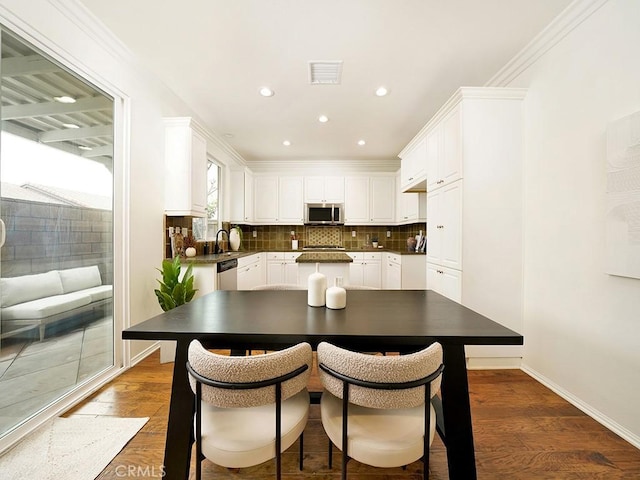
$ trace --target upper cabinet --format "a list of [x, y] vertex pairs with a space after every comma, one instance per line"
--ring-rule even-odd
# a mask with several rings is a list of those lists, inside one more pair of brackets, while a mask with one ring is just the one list
[[366, 224], [389, 225], [395, 223], [395, 175], [382, 175], [378, 176], [351, 176], [345, 178], [345, 223], [350, 225], [359, 224]]
[[303, 224], [304, 218], [303, 183], [303, 177], [295, 176], [255, 175], [254, 184], [254, 219], [255, 223], [272, 224]]
[[165, 213], [170, 216], [184, 216], [205, 217], [207, 202], [207, 144], [204, 131], [191, 117], [165, 118]]
[[462, 178], [462, 148], [461, 125], [461, 112], [459, 104], [447, 114], [442, 121], [435, 126], [433, 130], [429, 131], [426, 136], [427, 150], [427, 190], [429, 191], [446, 185]]
[[230, 220], [233, 223], [249, 223], [253, 221], [254, 217], [254, 206], [253, 197], [254, 193], [253, 176], [248, 169], [237, 171], [231, 171], [230, 178], [231, 191]]
[[427, 164], [427, 140], [424, 138], [419, 138], [415, 144], [408, 147], [400, 154], [401, 158], [401, 187], [403, 192], [425, 191], [426, 186]]
[[416, 192], [406, 193], [402, 191], [401, 184], [401, 173], [398, 171], [396, 186], [396, 224], [406, 224], [426, 221], [426, 193], [422, 192]]
[[305, 202], [310, 203], [343, 203], [345, 200], [345, 194], [344, 177], [334, 176], [309, 176], [304, 178], [304, 194]]

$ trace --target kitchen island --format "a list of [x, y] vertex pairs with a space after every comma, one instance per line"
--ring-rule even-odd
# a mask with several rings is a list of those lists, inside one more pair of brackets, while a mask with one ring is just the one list
[[307, 285], [307, 280], [309, 276], [316, 271], [316, 264], [318, 264], [318, 271], [327, 277], [327, 286], [331, 286], [335, 284], [335, 279], [341, 277], [345, 286], [350, 283], [349, 272], [350, 274], [350, 264], [354, 260], [343, 251], [315, 251], [313, 252], [305, 252], [298, 256], [296, 260], [298, 264], [298, 283], [303, 286]]

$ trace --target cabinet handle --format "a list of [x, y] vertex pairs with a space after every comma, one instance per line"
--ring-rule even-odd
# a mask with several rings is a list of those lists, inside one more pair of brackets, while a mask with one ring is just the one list
[[413, 177], [411, 177], [407, 180], [412, 181], [413, 179]]

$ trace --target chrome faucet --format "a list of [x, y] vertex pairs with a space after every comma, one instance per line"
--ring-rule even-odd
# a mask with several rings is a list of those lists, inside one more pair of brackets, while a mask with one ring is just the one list
[[218, 237], [220, 232], [225, 232], [227, 235], [227, 240], [229, 240], [229, 232], [225, 229], [219, 229], [215, 236], [214, 254], [224, 253], [223, 252], [223, 248], [219, 245], [218, 241]]

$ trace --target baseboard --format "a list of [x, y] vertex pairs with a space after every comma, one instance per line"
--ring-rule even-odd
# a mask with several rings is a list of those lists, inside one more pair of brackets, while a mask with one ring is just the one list
[[467, 357], [466, 362], [467, 370], [482, 370], [505, 369], [520, 369], [521, 367], [522, 357]]
[[130, 363], [131, 367], [137, 364], [143, 360], [158, 349], [160, 348], [160, 342], [156, 342], [135, 356], [130, 359]]
[[540, 373], [524, 364], [523, 364], [520, 369], [536, 380], [544, 385], [576, 407], [593, 419], [640, 450], [640, 437], [627, 429], [598, 410], [585, 403], [577, 397], [559, 386]]

